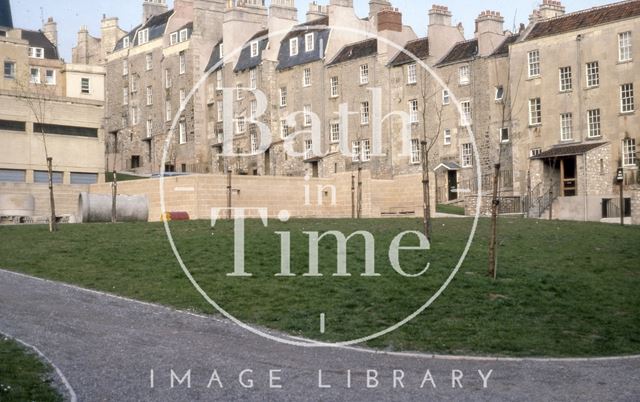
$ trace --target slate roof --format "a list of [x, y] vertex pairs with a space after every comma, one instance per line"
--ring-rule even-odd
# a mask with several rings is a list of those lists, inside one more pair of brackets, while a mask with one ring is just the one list
[[425, 37], [426, 38], [420, 38], [409, 42], [404, 46], [404, 51], [400, 51], [390, 62], [388, 66], [395, 67], [414, 62], [415, 60], [410, 56], [414, 56], [421, 60], [426, 59], [429, 55], [429, 39]]
[[[329, 22], [328, 17], [322, 17], [317, 19], [295, 26], [282, 40], [278, 56], [278, 64], [277, 69], [282, 70], [306, 64], [324, 59], [330, 31], [327, 27]], [[314, 50], [310, 52], [306, 52], [304, 46], [304, 35], [313, 31], [316, 34], [314, 38], [315, 42]], [[290, 56], [289, 44], [291, 39], [296, 37], [299, 39], [299, 51], [297, 56]]]
[[[269, 38], [268, 39], [269, 32], [268, 30], [264, 30], [257, 33], [252, 37], [250, 38], [242, 49], [237, 63], [234, 69], [235, 72], [239, 72], [256, 67], [262, 63], [262, 53], [268, 44]], [[254, 57], [251, 57], [251, 43], [259, 39], [258, 55]]]
[[371, 56], [377, 53], [377, 38], [372, 38], [345, 46], [328, 65], [330, 67], [338, 64]]
[[50, 59], [55, 60], [59, 59], [59, 56], [57, 48], [45, 35], [43, 32], [39, 31], [22, 30], [22, 39], [27, 41], [30, 47], [36, 47], [44, 49], [44, 59]]
[[478, 52], [478, 42], [477, 38], [472, 40], [457, 43], [452, 49], [437, 65], [439, 66], [461, 62], [470, 60], [477, 56]]
[[530, 158], [536, 160], [555, 158], [559, 157], [581, 155], [606, 144], [604, 141], [599, 143], [591, 143], [574, 145], [560, 146], [554, 147], [542, 153]]
[[520, 34], [516, 34], [510, 36], [506, 38], [502, 44], [497, 48], [491, 56], [495, 56], [498, 57], [503, 56], [507, 56], [509, 53], [509, 46], [514, 43], [520, 38]]
[[215, 66], [218, 65], [214, 71], [214, 72], [221, 69], [224, 65], [224, 63], [220, 63], [219, 65], [217, 64], [221, 61], [222, 57], [220, 57], [220, 48], [223, 44], [222, 40], [215, 45], [211, 55], [208, 63], [205, 69], [205, 72], [207, 72]]
[[640, 16], [640, 0], [631, 0], [568, 14], [548, 20], [537, 22], [525, 39], [530, 40], [569, 32], [581, 29], [587, 27], [610, 23], [621, 20]]
[[10, 0], [0, 0], [0, 26], [9, 28], [13, 28], [13, 23], [11, 11]]
[[127, 36], [130, 40], [130, 46], [133, 47], [138, 46], [136, 36], [139, 31], [145, 29], [149, 28], [149, 41], [151, 41], [161, 37], [164, 35], [169, 18], [174, 14], [174, 10], [170, 10], [166, 12], [152, 17], [143, 24], [137, 26], [124, 37], [119, 40], [116, 44], [114, 51], [123, 50], [123, 41]]

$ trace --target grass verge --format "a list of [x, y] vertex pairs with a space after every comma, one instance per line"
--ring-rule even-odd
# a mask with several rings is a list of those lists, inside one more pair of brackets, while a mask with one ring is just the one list
[[[459, 273], [439, 299], [425, 312], [402, 328], [368, 344], [374, 348], [460, 354], [485, 354], [519, 356], [598, 356], [640, 353], [640, 228], [588, 223], [552, 222], [501, 218], [498, 279], [495, 283], [486, 276], [489, 222], [481, 219], [477, 236]], [[175, 242], [192, 274], [209, 296], [241, 320], [324, 341], [342, 341], [359, 338], [386, 329], [415, 311], [439, 289], [457, 263], [470, 232], [472, 219], [434, 220], [434, 240], [430, 252], [402, 252], [401, 267], [408, 273], [419, 273], [428, 261], [432, 264], [426, 275], [418, 278], [401, 277], [390, 267], [388, 249], [394, 236], [406, 230], [420, 230], [421, 221], [412, 219], [382, 220], [295, 220], [285, 224], [271, 221], [267, 229], [258, 221], [246, 221], [246, 269], [253, 277], [235, 278], [226, 275], [233, 271], [233, 225], [223, 220], [212, 229], [209, 222], [171, 222]], [[0, 227], [0, 267], [152, 302], [209, 313], [215, 313], [189, 283], [172, 254], [162, 224], [64, 225], [59, 233], [50, 235], [44, 227]], [[364, 241], [356, 237], [350, 242], [347, 256], [351, 277], [336, 277], [336, 244], [331, 237], [320, 242], [320, 277], [302, 277], [308, 268], [308, 237], [302, 232], [339, 230], [347, 235], [362, 229], [374, 234], [377, 278], [364, 277]], [[291, 232], [291, 268], [296, 277], [275, 277], [280, 268], [280, 237], [274, 232]], [[319, 314], [326, 315], [326, 334], [319, 334]]]
[[39, 357], [16, 342], [0, 335], [0, 401], [7, 402], [40, 401], [44, 402], [64, 400], [51, 383], [52, 369], [38, 358]]
[[463, 216], [465, 215], [465, 211], [464, 207], [454, 206], [456, 205], [451, 205], [439, 204], [436, 208], [436, 212], [438, 213], [455, 215], [459, 215]]

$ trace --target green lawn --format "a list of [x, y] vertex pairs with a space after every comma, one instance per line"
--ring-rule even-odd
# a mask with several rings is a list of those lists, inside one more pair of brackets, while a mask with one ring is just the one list
[[51, 380], [52, 370], [34, 354], [12, 340], [4, 338], [0, 334], [0, 401], [7, 402], [40, 401], [38, 402], [55, 401], [62, 401], [63, 397], [53, 388]]
[[[147, 177], [126, 174], [124, 173], [117, 173], [117, 178], [118, 182], [126, 181], [130, 181], [147, 179]], [[113, 182], [113, 172], [106, 172], [105, 175], [105, 182], [109, 183]]]
[[[406, 326], [368, 345], [377, 348], [463, 354], [491, 354], [517, 356], [598, 356], [640, 353], [640, 228], [565, 222], [552, 222], [501, 218], [499, 278], [495, 283], [486, 276], [488, 221], [483, 219], [467, 260], [447, 290], [426, 312]], [[420, 230], [421, 222], [416, 219], [383, 220], [295, 220], [286, 224], [271, 221], [267, 229], [257, 221], [247, 221], [247, 271], [254, 274], [252, 278], [229, 278], [226, 274], [233, 271], [233, 239], [231, 222], [219, 222], [213, 230], [207, 221], [170, 223], [176, 242], [185, 262], [204, 290], [228, 311], [243, 320], [319, 340], [343, 341], [366, 336], [391, 326], [416, 310], [440, 288], [460, 257], [473, 220], [469, 219], [434, 220], [434, 241], [430, 252], [405, 251], [400, 260], [408, 273], [420, 272], [429, 260], [432, 266], [425, 276], [412, 279], [399, 276], [389, 267], [388, 246], [396, 234], [408, 230]], [[184, 309], [211, 313], [215, 311], [192, 288], [172, 254], [161, 224], [65, 225], [58, 234], [50, 235], [44, 227], [0, 227], [0, 267]], [[336, 243], [329, 238], [320, 244], [320, 269], [324, 276], [318, 278], [302, 277], [308, 266], [308, 240], [302, 232], [338, 230], [346, 234], [365, 229], [376, 235], [376, 268], [381, 277], [362, 278], [364, 241], [357, 237], [350, 245], [348, 259], [351, 278], [332, 277], [336, 270]], [[291, 231], [293, 278], [274, 277], [280, 266], [280, 240], [274, 232]], [[319, 315], [326, 314], [326, 334], [319, 334]]]
[[459, 215], [465, 216], [465, 211], [464, 207], [453, 205], [438, 204], [436, 208], [436, 212], [444, 214]]

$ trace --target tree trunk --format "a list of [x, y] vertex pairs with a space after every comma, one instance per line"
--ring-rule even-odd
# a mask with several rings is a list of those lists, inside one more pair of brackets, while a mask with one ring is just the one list
[[232, 204], [232, 190], [233, 192], [232, 183], [232, 172], [228, 162], [226, 167], [227, 171], [227, 219], [230, 220], [232, 219], [232, 210], [231, 212]]
[[113, 223], [117, 223], [117, 173], [115, 169], [114, 169], [113, 173], [112, 192], [112, 201], [111, 222]]
[[362, 168], [361, 164], [359, 164], [358, 169], [358, 181], [357, 186], [358, 184], [357, 205], [357, 218], [360, 219], [362, 218]]
[[498, 195], [498, 190], [501, 166], [498, 162], [495, 166], [493, 181], [493, 190], [491, 212], [491, 234], [489, 246], [489, 271], [488, 269], [489, 276], [496, 280], [497, 276], [497, 237], [498, 215], [500, 203]]
[[53, 184], [52, 158], [47, 156], [48, 174], [49, 187], [50, 205], [50, 209], [51, 213], [50, 217], [49, 228], [50, 232], [52, 233], [57, 231], [57, 221], [55, 209], [55, 204]]
[[423, 176], [422, 180], [423, 186], [423, 228], [425, 236], [431, 242], [431, 214], [430, 191], [429, 164], [429, 154], [426, 141], [421, 142], [422, 147], [423, 163]]
[[351, 199], [352, 219], [356, 219], [356, 204], [355, 199], [356, 195], [355, 182], [355, 176], [352, 170], [351, 183]]

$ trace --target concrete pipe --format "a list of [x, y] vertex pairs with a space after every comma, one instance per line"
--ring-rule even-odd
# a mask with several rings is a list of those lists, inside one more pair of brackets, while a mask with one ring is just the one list
[[30, 217], [35, 215], [35, 198], [29, 194], [0, 194], [0, 216], [25, 217]]
[[[111, 222], [112, 212], [112, 196], [103, 194], [91, 194], [84, 192], [79, 195], [77, 214], [77, 223], [98, 223]], [[118, 222], [147, 222], [149, 214], [148, 200], [146, 196], [134, 196], [118, 195], [116, 201], [116, 214]]]

